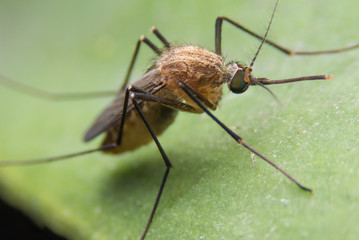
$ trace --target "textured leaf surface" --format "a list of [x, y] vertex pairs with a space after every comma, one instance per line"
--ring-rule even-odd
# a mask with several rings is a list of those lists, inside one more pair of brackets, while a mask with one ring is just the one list
[[[249, 152], [239, 146], [206, 116], [181, 113], [175, 123], [160, 139], [174, 165], [147, 239], [356, 239], [359, 233], [358, 186], [359, 179], [358, 142], [359, 50], [335, 55], [290, 58], [266, 46], [260, 54], [255, 65], [254, 75], [276, 79], [316, 74], [335, 74], [334, 80], [271, 87], [284, 105], [280, 107], [269, 94], [261, 88], [253, 87], [241, 96], [229, 94], [225, 86], [225, 97], [215, 114], [245, 139], [253, 147], [277, 163], [305, 185], [316, 190], [313, 195], [303, 192], [274, 169], [256, 157], [253, 168]], [[114, 89], [119, 87], [127, 67], [138, 36], [145, 34], [154, 39], [148, 31], [155, 24], [168, 39], [177, 43], [197, 43], [213, 50], [214, 38], [214, 21], [217, 15], [225, 15], [260, 33], [264, 33], [274, 2], [270, 1], [123, 1], [47, 1], [38, 0], [29, 2], [0, 1], [0, 73], [31, 85], [56, 92], [75, 92]], [[109, 156], [98, 153], [58, 163], [24, 167], [3, 168], [0, 172], [1, 197], [26, 213], [41, 225], [45, 225], [70, 239], [136, 239], [142, 232], [153, 204], [164, 170], [164, 164], [154, 144], [120, 156]], [[95, 116], [111, 99], [62, 102], [50, 102], [33, 98], [0, 86], [0, 160], [25, 159], [56, 155], [95, 147], [100, 143], [100, 139], [86, 145], [81, 142], [82, 135]], [[269, 38], [296, 50], [315, 50], [346, 46], [359, 42], [357, 1], [296, 1], [280, 2]], [[259, 42], [230, 26], [224, 25], [223, 51], [228, 59], [251, 61]], [[144, 47], [134, 77], [139, 76], [154, 55]]]

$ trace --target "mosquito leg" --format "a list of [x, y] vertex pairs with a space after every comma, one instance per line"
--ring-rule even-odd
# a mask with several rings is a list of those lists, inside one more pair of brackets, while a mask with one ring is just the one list
[[[263, 41], [263, 37], [240, 24], [226, 17], [222, 16], [221, 16], [216, 19], [215, 28], [215, 52], [219, 55], [221, 55], [222, 51], [221, 47], [222, 33], [222, 25], [223, 21], [225, 21], [247, 33], [256, 38]], [[352, 49], [359, 48], [359, 44], [357, 44], [350, 46], [342, 48], [332, 49], [320, 51], [293, 51], [265, 38], [265, 43], [266, 43], [280, 51], [290, 56], [297, 55], [315, 55], [324, 54], [337, 53], [350, 50]]]
[[137, 58], [139, 50], [140, 50], [141, 43], [143, 43], [143, 42], [148, 46], [158, 55], [162, 54], [161, 53], [161, 52], [158, 47], [157, 47], [148, 39], [143, 35], [138, 39], [137, 44], [133, 55], [128, 69], [126, 74], [125, 79], [120, 89], [120, 91], [121, 91], [126, 88], [127, 85], [129, 81], [130, 76], [134, 67], [135, 62]]
[[203, 112], [199, 109], [195, 108], [190, 105], [180, 102], [169, 99], [164, 98], [149, 94], [139, 93], [134, 93], [136, 99], [152, 102], [156, 102], [168, 107], [171, 108], [182, 111], [194, 113], [200, 113]]
[[100, 147], [88, 150], [73, 153], [62, 155], [52, 157], [35, 159], [21, 160], [1, 160], [0, 163], [0, 167], [18, 166], [21, 165], [32, 165], [46, 163], [63, 160], [65, 160], [79, 156], [86, 155], [95, 152], [101, 151], [105, 151], [116, 147], [118, 145], [114, 144], [107, 144], [109, 145], [104, 145]]
[[75, 93], [58, 93], [46, 91], [38, 88], [33, 87], [24, 83], [17, 81], [5, 76], [0, 74], [0, 84], [17, 91], [31, 96], [48, 100], [56, 101], [71, 100], [80, 100], [92, 98], [97, 98], [101, 97], [114, 96], [119, 91], [103, 91]]
[[22, 165], [32, 165], [37, 164], [46, 163], [63, 160], [68, 159], [79, 156], [89, 154], [95, 152], [101, 151], [105, 151], [110, 149], [115, 148], [121, 143], [123, 129], [124, 123], [126, 117], [128, 104], [129, 95], [130, 89], [126, 89], [126, 94], [122, 117], [121, 120], [121, 125], [118, 140], [116, 143], [109, 144], [93, 149], [78, 152], [62, 155], [51, 157], [35, 159], [23, 160], [4, 160], [0, 161], [0, 167], [4, 167]]
[[217, 109], [215, 108], [217, 107], [213, 104], [206, 98], [200, 93], [193, 88], [191, 86], [187, 85], [187, 90], [191, 92], [195, 98], [196, 98], [200, 101], [207, 107], [213, 110]]
[[128, 89], [127, 88], [126, 93], [125, 102], [122, 116], [121, 121], [120, 133], [119, 134], [118, 140], [116, 143], [105, 145], [102, 146], [97, 148], [84, 151], [78, 152], [62, 155], [51, 157], [35, 159], [23, 160], [4, 160], [0, 161], [0, 167], [4, 167], [22, 165], [31, 165], [45, 163], [51, 162], [68, 159], [79, 156], [84, 155], [95, 152], [101, 151], [105, 151], [110, 149], [115, 148], [120, 144], [122, 137], [123, 128], [125, 119], [126, 118], [127, 110], [129, 95], [130, 90]]
[[151, 223], [157, 208], [159, 202], [166, 182], [170, 169], [172, 165], [167, 156], [165, 152], [148, 122], [139, 106], [139, 105], [135, 99], [136, 98], [134, 94], [131, 94], [131, 99], [136, 109], [146, 126], [148, 130], [156, 144], [166, 165], [166, 169], [158, 192], [157, 195], [155, 202], [145, 228], [140, 238], [142, 240], [145, 236], [148, 231], [149, 227]]
[[[119, 92], [117, 91], [89, 92], [90, 93], [54, 93], [45, 91], [25, 84], [11, 79], [4, 76], [0, 75], [0, 83], [8, 87], [16, 90], [36, 97], [43, 98], [51, 100], [65, 100], [82, 99], [115, 95]], [[161, 55], [161, 51], [149, 40], [145, 36], [141, 36], [138, 41], [129, 67], [123, 84], [120, 89], [122, 91], [127, 85], [137, 57], [140, 47], [141, 43], [143, 42], [149, 46], [157, 55]], [[155, 34], [160, 37], [162, 37], [164, 41], [167, 41], [163, 37], [158, 31], [154, 30]]]
[[131, 85], [126, 89], [124, 102], [123, 107], [122, 114], [120, 122], [120, 125], [118, 138], [116, 142], [117, 146], [121, 145], [122, 137], [123, 133], [124, 125], [126, 119], [128, 106], [129, 100], [129, 95], [131, 91], [139, 91], [143, 92], [144, 91], [140, 89]]
[[129, 88], [137, 100], [141, 100], [151, 102], [155, 102], [168, 107], [174, 109], [187, 112], [196, 113], [200, 113], [204, 112], [199, 108], [196, 108], [188, 104], [178, 101], [161, 97], [147, 92], [134, 86], [130, 86]]
[[[143, 42], [147, 44], [157, 55], [160, 55], [162, 52], [149, 40], [144, 36], [142, 35], [138, 41], [136, 46], [135, 51], [133, 56], [129, 67], [123, 84], [120, 89], [122, 91], [127, 85], [135, 63], [140, 47], [141, 43]], [[160, 41], [164, 44], [166, 48], [170, 48], [170, 44], [166, 39], [158, 30], [156, 27], [152, 27], [151, 30], [151, 32], [155, 34]]]
[[[112, 96], [116, 95], [119, 91], [105, 91], [70, 93], [59, 93], [46, 91], [17, 81], [0, 74], [0, 84], [1, 84], [15, 90], [26, 94], [32, 96], [45, 99], [54, 101], [73, 100], [79, 100], [93, 98]], [[141, 36], [137, 43], [135, 51], [133, 56], [128, 70], [123, 84], [120, 89], [122, 91], [127, 85], [132, 71], [142, 42], [146, 43], [156, 54], [160, 55], [161, 51], [149, 40], [145, 36]], [[152, 28], [152, 32], [166, 45], [164, 46], [169, 47], [169, 43], [167, 41], [159, 32], [156, 28]]]
[[[154, 95], [157, 91], [154, 93], [149, 93], [138, 88], [134, 86], [131, 86], [132, 93], [133, 92], [140, 93], [142, 94], [136, 94], [136, 98], [148, 101], [157, 102], [167, 106], [178, 110], [183, 111], [194, 113], [202, 113], [203, 111], [188, 104], [182, 102], [164, 98]], [[200, 100], [207, 107], [211, 109], [215, 109], [215, 106], [207, 99], [200, 93], [194, 89], [190, 86], [188, 86], [188, 90], [190, 90], [194, 96]]]
[[263, 155], [244, 142], [243, 139], [231, 130], [223, 123], [208, 110], [188, 89], [188, 85], [183, 82], [184, 81], [179, 81], [178, 84], [187, 95], [210, 117], [219, 125], [238, 143], [242, 145], [256, 155], [271, 165], [278, 170], [293, 182], [299, 187], [304, 190], [306, 191], [313, 192], [312, 190], [302, 185], [296, 180], [282, 169]]
[[170, 44], [166, 39], [158, 30], [156, 27], [152, 27], [151, 30], [152, 34], [153, 32], [165, 46], [166, 48], [170, 48]]
[[145, 92], [145, 91], [130, 86], [126, 91], [125, 101], [121, 118], [121, 125], [118, 140], [117, 142], [112, 144], [104, 145], [100, 147], [88, 150], [73, 153], [67, 154], [51, 157], [35, 159], [21, 160], [1, 160], [0, 163], [0, 167], [14, 166], [19, 165], [32, 165], [36, 164], [47, 163], [57, 161], [68, 159], [83, 155], [89, 154], [95, 152], [101, 151], [105, 151], [116, 147], [120, 145], [121, 143], [123, 128], [125, 120], [127, 115], [128, 101], [130, 92], [133, 91], [133, 92], [140, 91]]

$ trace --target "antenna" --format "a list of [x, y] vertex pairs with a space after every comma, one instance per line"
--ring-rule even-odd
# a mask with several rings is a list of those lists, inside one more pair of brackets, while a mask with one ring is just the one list
[[251, 67], [253, 66], [256, 59], [264, 43], [265, 42], [270, 29], [270, 27], [271, 27], [274, 16], [275, 13], [279, 2], [279, 0], [277, 0], [273, 11], [271, 16], [270, 21], [267, 28], [266, 32], [263, 38], [257, 51], [250, 64], [250, 68]]

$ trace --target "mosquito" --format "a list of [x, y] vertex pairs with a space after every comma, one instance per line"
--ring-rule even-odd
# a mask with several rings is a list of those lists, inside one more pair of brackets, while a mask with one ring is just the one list
[[[215, 27], [215, 51], [211, 51], [195, 45], [188, 45], [174, 46], [162, 35], [156, 27], [152, 27], [151, 31], [160, 41], [164, 46], [159, 48], [143, 35], [138, 40], [124, 82], [113, 101], [97, 118], [84, 136], [84, 141], [89, 141], [105, 133], [104, 139], [101, 146], [97, 148], [54, 157], [28, 160], [12, 161], [0, 161], [0, 167], [51, 162], [100, 151], [105, 153], [118, 154], [136, 149], [152, 141], [155, 142], [165, 164], [165, 171], [152, 209], [142, 234], [139, 239], [144, 239], [148, 231], [155, 214], [172, 166], [171, 162], [157, 137], [165, 131], [173, 122], [178, 112], [181, 111], [200, 114], [205, 113], [232, 137], [234, 141], [274, 167], [301, 189], [308, 192], [314, 192], [309, 188], [304, 186], [273, 162], [248, 144], [214, 115], [210, 110], [215, 110], [222, 97], [222, 85], [226, 84], [231, 92], [238, 94], [244, 93], [251, 86], [260, 86], [275, 96], [266, 85], [281, 84], [312, 80], [323, 80], [332, 79], [333, 75], [316, 75], [276, 80], [271, 80], [267, 78], [258, 78], [252, 75], [254, 64], [263, 45], [266, 44], [289, 56], [300, 55], [315, 55], [337, 53], [359, 48], [359, 44], [342, 48], [320, 51], [293, 51], [267, 39], [268, 34], [278, 5], [279, 0], [277, 0], [264, 36], [259, 35], [229, 18], [221, 16], [216, 18]], [[239, 61], [225, 62], [222, 53], [222, 26], [224, 22], [260, 40], [260, 44], [249, 65]], [[39, 97], [55, 100], [74, 98], [85, 98], [111, 95], [113, 92], [66, 94], [57, 94], [46, 92], [12, 80], [2, 76], [1, 83], [22, 92]], [[151, 67], [136, 81], [128, 85], [140, 48], [143, 43], [153, 50], [157, 58]]]

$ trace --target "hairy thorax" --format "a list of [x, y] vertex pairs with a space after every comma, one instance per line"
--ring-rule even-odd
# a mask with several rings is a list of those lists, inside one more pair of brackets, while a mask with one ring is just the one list
[[168, 85], [168, 88], [172, 90], [175, 95], [185, 100], [187, 104], [197, 107], [182, 90], [176, 84], [181, 80], [196, 90], [200, 93], [214, 105], [213, 109], [215, 109], [222, 96], [222, 86], [224, 79], [223, 73], [224, 63], [223, 59], [219, 55], [197, 46], [182, 46], [180, 47], [171, 47], [168, 52], [164, 53], [156, 63], [156, 67], [160, 70], [162, 81]]

